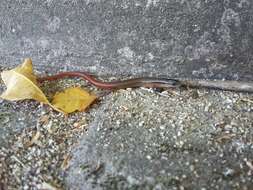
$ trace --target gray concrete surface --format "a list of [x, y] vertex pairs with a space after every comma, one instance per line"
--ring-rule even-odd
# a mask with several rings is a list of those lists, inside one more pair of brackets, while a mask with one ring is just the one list
[[54, 0], [40, 1], [11, 1], [3, 0], [0, 5], [0, 51], [1, 65], [17, 65], [26, 57], [32, 57], [37, 68], [42, 68], [51, 72], [58, 69], [77, 70], [83, 69], [103, 75], [114, 75], [118, 76], [139, 74], [175, 76], [182, 77], [217, 78], [228, 78], [245, 80], [252, 79], [252, 34], [253, 26], [252, 22], [253, 8], [252, 2], [248, 0], [219, 0], [205, 1], [195, 0], [187, 1], [181, 0], [164, 1], [150, 0], [139, 0], [135, 1], [125, 0], [68, 0], [58, 1]]
[[251, 189], [253, 184], [252, 173], [246, 163], [252, 163], [253, 153], [252, 137], [253, 133], [253, 104], [240, 101], [248, 96], [244, 95], [214, 91], [198, 91], [198, 97], [186, 91], [178, 92], [165, 96], [152, 93], [142, 89], [133, 91], [124, 91], [115, 93], [96, 115], [94, 122], [90, 126], [88, 133], [81, 138], [80, 142], [73, 152], [73, 157], [66, 179], [69, 188], [86, 190], [93, 189], [143, 189], [148, 190], [153, 189], [157, 190], [178, 189], [215, 189], [219, 190], [234, 189]]
[[[173, 102], [158, 97], [159, 103], [153, 104], [153, 93], [146, 95], [144, 91], [138, 89], [135, 95], [131, 94], [124, 100], [125, 91], [113, 95], [92, 111], [98, 113], [90, 124], [87, 135], [75, 134], [70, 127], [75, 121], [83, 121], [83, 114], [77, 114], [66, 121], [60, 116], [33, 102], [12, 103], [0, 100], [0, 141], [1, 145], [0, 158], [0, 190], [2, 184], [10, 184], [19, 189], [31, 188], [38, 189], [42, 183], [46, 182], [57, 188], [84, 189], [164, 189], [168, 188], [181, 189], [186, 188], [227, 189], [232, 188], [239, 189], [252, 187], [252, 172], [250, 168], [252, 161], [252, 95], [243, 95], [213, 92], [214, 99], [208, 93], [184, 110], [187, 100], [182, 101], [179, 95]], [[208, 1], [194, 0], [163, 0], [64, 0], [60, 1], [54, 0], [35, 1], [31, 0], [3, 0], [0, 4], [0, 70], [18, 65], [27, 57], [31, 57], [38, 73], [54, 73], [60, 70], [86, 70], [102, 76], [114, 76], [121, 79], [125, 76], [147, 75], [189, 78], [253, 80], [253, 2], [249, 0], [212, 0]], [[46, 135], [42, 140], [49, 144], [42, 148], [36, 145], [28, 149], [20, 143], [39, 125]], [[65, 122], [54, 127], [64, 126], [64, 131], [57, 136], [49, 133], [46, 125], [40, 123], [39, 118], [49, 113], [52, 122]], [[171, 118], [161, 116], [169, 111], [165, 105], [170, 104], [172, 108], [177, 101], [182, 108], [174, 111], [176, 116], [182, 116], [181, 124], [172, 129]], [[64, 150], [72, 152], [72, 148], [74, 154], [67, 171], [61, 171]], [[122, 107], [122, 103], [113, 99], [114, 95], [129, 106], [129, 113], [119, 111], [117, 105]], [[221, 116], [212, 117], [212, 113], [206, 113], [212, 104]], [[67, 134], [76, 135], [80, 138], [75, 147]], [[183, 117], [183, 113], [188, 114], [193, 113], [196, 120], [190, 121]], [[216, 124], [224, 120], [226, 129], [213, 128]], [[169, 139], [178, 133], [183, 134], [176, 142]], [[192, 143], [191, 147], [180, 146], [181, 141], [185, 143]], [[239, 108], [235, 100], [241, 101], [246, 100]], [[57, 145], [60, 138], [69, 143], [61, 144]], [[157, 111], [147, 114], [149, 109]], [[187, 98], [193, 92], [185, 93]], [[5, 88], [0, 84], [1, 92]], [[187, 131], [186, 126], [194, 131]], [[139, 110], [140, 105], [145, 107]], [[233, 124], [233, 118], [237, 118]]]

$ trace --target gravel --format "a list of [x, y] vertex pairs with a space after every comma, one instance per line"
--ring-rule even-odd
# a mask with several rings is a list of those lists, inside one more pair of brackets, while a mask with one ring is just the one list
[[[9, 102], [5, 101], [1, 102], [0, 127], [1, 132], [0, 139], [1, 144], [0, 153], [0, 171], [1, 187], [9, 189], [41, 189], [58, 188], [63, 187], [64, 181], [64, 172], [68, 167], [68, 163], [71, 158], [71, 146], [78, 141], [79, 137], [85, 133], [90, 122], [93, 118], [93, 113], [99, 105], [94, 105], [90, 112], [82, 112], [76, 113], [66, 116], [54, 111], [48, 106], [37, 103], [29, 100], [14, 102]], [[48, 94], [57, 90], [62, 89], [62, 81], [52, 83], [46, 83], [42, 87]], [[65, 80], [65, 87], [76, 84], [82, 86], [83, 82], [78, 82], [78, 80]]]
[[[146, 88], [119, 90], [106, 95], [102, 91], [89, 87], [89, 88], [104, 96], [86, 112], [75, 113], [67, 116], [57, 113], [47, 106], [31, 101], [22, 101], [14, 103], [1, 101], [0, 129], [6, 131], [1, 135], [0, 162], [0, 176], [2, 189], [125, 189], [213, 189], [251, 189], [253, 169], [252, 163], [253, 155], [253, 95], [249, 94], [203, 90], [168, 90], [160, 93]], [[52, 83], [46, 83], [43, 87], [49, 94], [56, 89], [74, 85], [87, 86], [82, 80], [65, 80]]]

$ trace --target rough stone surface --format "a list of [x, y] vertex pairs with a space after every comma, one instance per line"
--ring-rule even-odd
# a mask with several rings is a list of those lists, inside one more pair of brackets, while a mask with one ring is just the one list
[[[79, 189], [202, 189], [251, 189], [253, 184], [252, 177], [252, 171], [247, 167], [250, 159], [252, 163], [253, 150], [252, 142], [253, 128], [253, 122], [252, 103], [240, 102], [246, 97], [239, 94], [223, 93], [217, 91], [183, 92], [177, 92], [176, 95], [163, 96], [140, 90], [119, 92], [110, 99], [110, 104], [105, 105], [97, 115], [95, 120], [91, 125], [88, 133], [81, 139], [80, 143], [75, 149], [71, 164], [67, 176], [67, 182], [70, 188]], [[195, 93], [199, 93], [198, 98]]]
[[[51, 189], [55, 188], [78, 189], [200, 189], [241, 189], [246, 190], [252, 188], [253, 159], [252, 151], [253, 120], [252, 95], [213, 91], [175, 91], [159, 94], [141, 89], [134, 91], [121, 91], [110, 95], [95, 106], [90, 113], [78, 113], [68, 118], [54, 112], [47, 107], [34, 102], [27, 101], [15, 103], [0, 100], [0, 188], [21, 189]], [[249, 0], [134, 0], [46, 0], [42, 1], [26, 0], [2, 0], [0, 4], [0, 71], [18, 65], [27, 57], [31, 57], [36, 70], [41, 73], [54, 73], [60, 70], [85, 70], [103, 76], [114, 76], [121, 79], [125, 76], [147, 75], [189, 78], [253, 80], [253, 2]], [[70, 83], [66, 80], [56, 84], [62, 87], [77, 85], [86, 86], [76, 79]], [[40, 134], [39, 141], [28, 146], [35, 134]], [[0, 93], [5, 88], [0, 82]], [[71, 149], [74, 149], [72, 158]]]
[[252, 75], [253, 23], [252, 25], [253, 5], [251, 0], [215, 0], [207, 1], [193, 0], [189, 1], [179, 0], [162, 1], [156, 0], [139, 0], [135, 1], [127, 0], [69, 0], [59, 1], [55, 0], [39, 1], [25, 0], [13, 1], [3, 0], [0, 6], [0, 52], [1, 64], [9, 66], [18, 64], [26, 57], [31, 57], [37, 67], [52, 72], [59, 69], [68, 70], [87, 70], [103, 75], [114, 75], [118, 76], [125, 75], [164, 75], [173, 77], [216, 78], [239, 79], [244, 80], [253, 79]]
[[35, 122], [34, 121], [34, 116], [31, 112], [31, 111], [24, 109], [26, 111], [23, 111], [15, 109], [15, 105], [11, 105], [8, 103], [2, 100], [0, 100], [0, 106], [1, 104], [0, 113], [0, 145], [4, 145], [4, 144], [8, 143], [8, 139], [11, 138], [11, 134], [12, 135], [19, 132], [23, 129], [27, 127], [33, 126]]

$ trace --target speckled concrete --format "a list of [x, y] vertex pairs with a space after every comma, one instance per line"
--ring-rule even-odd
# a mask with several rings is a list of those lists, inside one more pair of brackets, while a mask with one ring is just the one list
[[[19, 64], [27, 57], [31, 57], [36, 70], [41, 73], [54, 73], [60, 70], [85, 70], [99, 75], [114, 76], [119, 79], [128, 76], [146, 75], [189, 78], [253, 80], [253, 2], [249, 0], [211, 0], [207, 1], [197, 0], [134, 0], [64, 0], [60, 1], [54, 0], [35, 1], [31, 0], [2, 0], [0, 4], [0, 69], [13, 67]], [[154, 120], [152, 124], [145, 125], [141, 120], [135, 120], [136, 115], [149, 121], [154, 117], [158, 118], [168, 111], [166, 106], [167, 100], [162, 100], [163, 104], [158, 108], [159, 103], [152, 106], [153, 100], [152, 95], [142, 95], [141, 89], [134, 99], [126, 99], [131, 110], [129, 122], [124, 114], [117, 117], [118, 123], [113, 121], [114, 114], [120, 113], [117, 106], [123, 103], [108, 99], [105, 106], [97, 108], [99, 113], [90, 127], [87, 135], [84, 135], [74, 151], [74, 156], [69, 169], [64, 175], [66, 179], [66, 187], [80, 189], [99, 188], [110, 189], [114, 188], [165, 189], [169, 187], [182, 190], [185, 186], [196, 189], [205, 188], [220, 189], [250, 187], [252, 183], [251, 178], [252, 172], [249, 164], [252, 160], [252, 121], [246, 120], [252, 117], [252, 102], [237, 110], [233, 110], [235, 102], [226, 102], [241, 97], [237, 94], [213, 94], [215, 98], [208, 96], [208, 101], [204, 101], [200, 110], [198, 104], [189, 106], [189, 110], [197, 113], [208, 112], [208, 105], [214, 103], [220, 111], [221, 118], [219, 122], [223, 121], [227, 122], [226, 113], [219, 103], [225, 100], [226, 106], [231, 104], [229, 118], [236, 117], [240, 114], [246, 116], [238, 121], [242, 129], [246, 125], [245, 131], [240, 132], [236, 125], [229, 123], [227, 129], [214, 128], [215, 121], [209, 113], [191, 123], [190, 128], [202, 122], [203, 126], [190, 133], [189, 137], [181, 136], [177, 143], [167, 138], [185, 132], [187, 124], [181, 123], [178, 130], [170, 125], [165, 126]], [[8, 144], [8, 139], [26, 128], [34, 127], [42, 110], [35, 108], [39, 105], [33, 102], [19, 107], [0, 100], [0, 145]], [[134, 109], [144, 102], [151, 106], [137, 113]], [[194, 146], [185, 148], [181, 144], [180, 138], [185, 143], [191, 142]], [[223, 141], [216, 144], [212, 141], [213, 135]], [[160, 109], [155, 113], [145, 116], [150, 109]], [[226, 130], [236, 130], [231, 132], [234, 136], [226, 136]], [[163, 123], [172, 121], [168, 118], [162, 118]], [[34, 187], [31, 182], [25, 187]], [[165, 159], [171, 159], [170, 166]], [[182, 118], [182, 122], [192, 122]], [[112, 102], [117, 105], [111, 108]], [[178, 109], [176, 115], [182, 113]], [[0, 85], [1, 91], [4, 86]], [[248, 100], [252, 101], [251, 95]], [[32, 176], [27, 172], [28, 177]]]
[[143, 189], [148, 190], [153, 189], [157, 190], [178, 189], [215, 189], [219, 190], [234, 189], [241, 189], [250, 190], [253, 184], [252, 177], [252, 172], [248, 164], [252, 163], [253, 153], [252, 137], [253, 133], [253, 104], [241, 100], [253, 98], [244, 94], [225, 93], [217, 91], [190, 91], [175, 92], [166, 96], [155, 94], [142, 89], [133, 91], [123, 91], [115, 93], [97, 114], [96, 118], [89, 128], [89, 132], [81, 138], [79, 143], [73, 152], [73, 156], [66, 180], [70, 189], [81, 189], [85, 190], [94, 189], [98, 190], [103, 189]]

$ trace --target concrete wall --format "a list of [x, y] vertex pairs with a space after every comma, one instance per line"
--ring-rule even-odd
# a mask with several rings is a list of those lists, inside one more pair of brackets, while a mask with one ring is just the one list
[[253, 80], [253, 6], [250, 0], [167, 0], [88, 0], [47, 0], [43, 1], [25, 0], [2, 0], [0, 4], [0, 66], [11, 66], [19, 64], [26, 57], [31, 57], [34, 61], [36, 68], [42, 72], [46, 71], [55, 72], [59, 69], [66, 70], [87, 70], [102, 75], [115, 75], [120, 78], [124, 75], [163, 75], [171, 77], [218, 78], [249, 80]]

